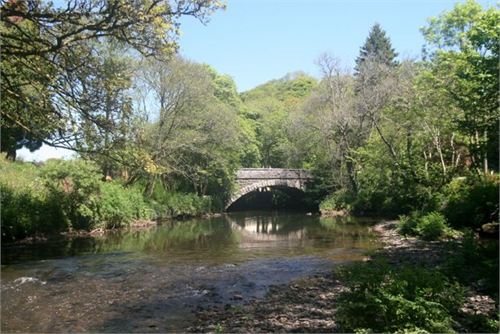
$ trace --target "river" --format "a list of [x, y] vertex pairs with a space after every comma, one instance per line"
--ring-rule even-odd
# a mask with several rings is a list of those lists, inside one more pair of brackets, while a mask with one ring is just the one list
[[224, 306], [242, 303], [263, 296], [271, 285], [282, 284], [298, 278], [326, 273], [339, 263], [362, 259], [366, 251], [378, 248], [377, 238], [368, 231], [375, 221], [352, 218], [333, 218], [295, 214], [279, 214], [267, 212], [240, 212], [215, 218], [165, 222], [159, 226], [147, 229], [111, 232], [99, 237], [64, 239], [30, 245], [2, 246], [1, 289], [1, 330], [25, 332], [161, 332], [182, 331], [191, 324], [198, 308], [214, 305]]

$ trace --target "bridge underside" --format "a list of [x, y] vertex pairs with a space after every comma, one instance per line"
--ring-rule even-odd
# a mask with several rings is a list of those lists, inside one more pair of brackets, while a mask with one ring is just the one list
[[239, 198], [227, 207], [226, 211], [238, 211], [261, 210], [276, 210], [299, 211], [312, 211], [306, 200], [305, 192], [299, 189], [283, 186], [271, 186], [269, 187], [261, 188], [247, 193]]
[[242, 206], [244, 203], [255, 202], [259, 202], [262, 207], [271, 208], [281, 199], [289, 198], [296, 202], [295, 204], [299, 203], [298, 199], [304, 197], [304, 192], [306, 188], [306, 184], [312, 179], [310, 172], [302, 169], [257, 168], [245, 168], [239, 170], [236, 175], [237, 185], [237, 189], [226, 204], [225, 209], [230, 211]]

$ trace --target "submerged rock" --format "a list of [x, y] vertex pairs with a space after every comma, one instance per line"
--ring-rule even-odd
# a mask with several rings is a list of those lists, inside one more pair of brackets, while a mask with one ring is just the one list
[[32, 277], [20, 277], [14, 280], [14, 284], [18, 285], [22, 285], [26, 283], [39, 283], [43, 285], [47, 283], [45, 281], [41, 281], [40, 279]]

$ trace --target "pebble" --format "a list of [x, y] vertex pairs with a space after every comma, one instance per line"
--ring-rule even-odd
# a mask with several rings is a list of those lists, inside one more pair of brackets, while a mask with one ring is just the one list
[[[268, 289], [268, 294], [263, 298], [238, 306], [237, 312], [230, 304], [197, 313], [198, 319], [196, 325], [187, 330], [194, 332], [205, 332], [223, 328], [225, 332], [333, 332], [337, 330], [335, 320], [336, 304], [335, 300], [347, 288], [331, 274], [322, 276], [318, 275], [297, 281], [287, 285], [271, 285]], [[431, 267], [438, 265], [444, 250], [440, 243], [429, 243], [413, 238], [403, 238], [395, 230], [395, 220], [377, 225], [372, 229], [380, 234], [385, 246], [376, 256], [382, 256], [395, 265], [425, 265]], [[464, 314], [494, 314], [496, 309], [494, 300], [487, 295], [470, 295], [461, 310]], [[243, 296], [234, 293], [232, 300], [242, 300]], [[371, 258], [366, 258], [362, 261], [371, 261]]]

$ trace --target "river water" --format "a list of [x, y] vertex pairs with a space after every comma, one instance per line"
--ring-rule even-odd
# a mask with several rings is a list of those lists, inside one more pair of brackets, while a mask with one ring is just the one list
[[245, 302], [263, 296], [271, 285], [286, 283], [297, 278], [326, 273], [339, 263], [362, 259], [366, 251], [374, 249], [378, 246], [375, 236], [368, 231], [375, 221], [351, 218], [331, 218], [298, 214], [275, 214], [267, 212], [242, 212], [209, 219], [195, 219], [165, 223], [155, 228], [108, 233], [100, 237], [55, 240], [41, 244], [25, 246], [2, 246], [1, 287], [1, 331], [6, 332], [161, 332], [182, 331], [192, 323], [195, 311], [201, 307], [216, 305], [223, 307]]

